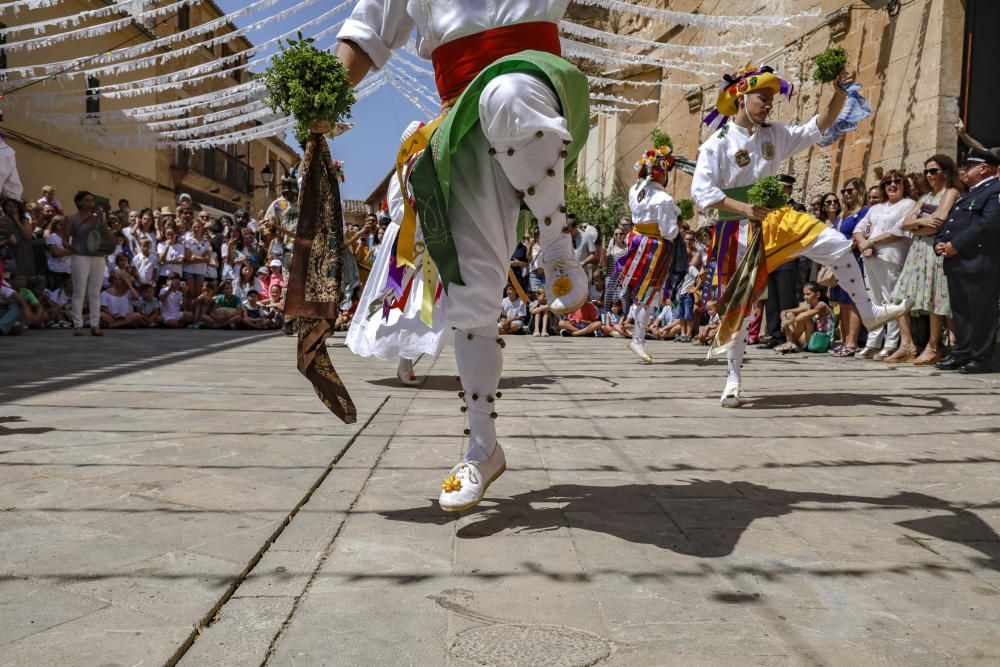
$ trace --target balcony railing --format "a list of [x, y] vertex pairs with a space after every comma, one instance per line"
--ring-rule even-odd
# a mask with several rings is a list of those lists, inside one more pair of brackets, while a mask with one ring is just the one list
[[241, 194], [248, 194], [252, 193], [251, 184], [251, 169], [250, 165], [236, 157], [221, 150], [213, 148], [191, 150], [178, 148], [175, 157], [175, 166], [181, 170], [191, 170], [204, 176]]

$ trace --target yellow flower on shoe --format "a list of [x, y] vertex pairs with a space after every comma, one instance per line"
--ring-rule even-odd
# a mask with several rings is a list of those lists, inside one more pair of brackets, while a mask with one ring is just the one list
[[573, 287], [572, 280], [566, 276], [560, 276], [553, 281], [552, 290], [553, 295], [557, 297], [561, 297], [569, 294]]
[[455, 475], [451, 475], [442, 482], [442, 490], [447, 493], [456, 492], [462, 489], [462, 482]]

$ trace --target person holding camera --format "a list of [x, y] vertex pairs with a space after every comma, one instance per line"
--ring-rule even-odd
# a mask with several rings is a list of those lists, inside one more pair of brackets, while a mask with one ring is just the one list
[[71, 273], [74, 290], [72, 301], [73, 336], [83, 336], [83, 309], [85, 297], [88, 305], [91, 333], [95, 336], [103, 335], [100, 326], [101, 304], [101, 290], [104, 277], [105, 257], [109, 254], [108, 245], [113, 249], [115, 241], [105, 223], [104, 211], [96, 207], [95, 195], [87, 191], [79, 191], [73, 198], [78, 211], [68, 217], [70, 228]]

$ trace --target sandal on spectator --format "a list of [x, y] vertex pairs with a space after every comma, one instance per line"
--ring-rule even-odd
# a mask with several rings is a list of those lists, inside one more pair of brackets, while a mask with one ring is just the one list
[[886, 363], [909, 363], [916, 359], [916, 349], [911, 346], [909, 347], [901, 347], [892, 355], [886, 358]]
[[884, 348], [876, 354], [872, 358], [877, 361], [884, 361], [894, 354], [896, 353], [896, 348]]
[[927, 345], [920, 356], [913, 360], [913, 365], [918, 366], [934, 365], [940, 360], [940, 356], [937, 350], [929, 345]]
[[84, 330], [81, 326], [80, 328], [75, 328], [73, 332], [74, 337], [75, 336], [83, 336], [84, 334]]
[[104, 335], [102, 330], [98, 327], [92, 327], [91, 330], [91, 334], [94, 336], [102, 336]]
[[856, 347], [849, 347], [842, 345], [831, 351], [830, 350], [829, 355], [836, 358], [846, 358], [855, 356], [858, 351]]

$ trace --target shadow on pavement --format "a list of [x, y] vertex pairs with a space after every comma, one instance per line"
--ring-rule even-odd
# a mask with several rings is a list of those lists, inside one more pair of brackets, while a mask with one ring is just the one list
[[[458, 538], [474, 539], [491, 536], [506, 531], [543, 531], [566, 527], [601, 532], [626, 541], [649, 545], [700, 558], [718, 558], [732, 554], [742, 535], [756, 519], [779, 517], [797, 511], [818, 512], [817, 522], [822, 522], [822, 514], [832, 512], [856, 512], [859, 508], [847, 504], [863, 504], [885, 509], [923, 509], [940, 511], [938, 515], [895, 524], [935, 538], [962, 544], [983, 553], [980, 565], [1000, 571], [1000, 535], [967, 508], [921, 493], [901, 493], [885, 497], [877, 497], [780, 490], [748, 482], [728, 482], [717, 480], [695, 480], [688, 484], [667, 485], [633, 484], [618, 486], [594, 486], [565, 484], [497, 500], [495, 506], [481, 506], [468, 514], [482, 518], [457, 530]], [[428, 506], [379, 513], [389, 520], [440, 525], [455, 520], [431, 502]], [[841, 507], [809, 507], [804, 504], [844, 505]]]
[[888, 396], [881, 394], [846, 392], [799, 392], [787, 394], [776, 394], [764, 395], [747, 401], [747, 407], [756, 410], [765, 409], [784, 410], [819, 406], [832, 407], [853, 407], [857, 406], [899, 408], [926, 407], [905, 404], [899, 401], [909, 396], [923, 403], [930, 402], [938, 402], [938, 406], [929, 408], [926, 416], [953, 413], [957, 412], [957, 407], [954, 401], [945, 397], [924, 395]]
[[5, 378], [0, 390], [0, 400], [5, 402], [102, 381], [113, 377], [192, 359], [257, 342], [263, 338], [281, 336], [280, 332], [226, 331], [178, 331], [157, 329], [132, 331], [116, 330], [108, 333], [102, 338], [73, 338], [68, 332], [53, 330], [32, 333], [30, 351], [35, 361], [28, 363], [16, 354], [16, 350], [0, 359], [0, 377]]

